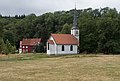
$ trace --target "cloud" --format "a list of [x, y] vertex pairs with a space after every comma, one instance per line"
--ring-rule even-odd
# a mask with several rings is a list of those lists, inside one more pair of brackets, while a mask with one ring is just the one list
[[96, 9], [94, 8], [106, 7], [117, 8], [120, 12], [120, 5], [119, 7], [120, 1], [118, 0], [0, 0], [0, 13], [3, 15], [14, 15], [19, 14], [17, 15], [22, 14], [29, 14], [34, 13], [38, 15], [42, 14], [46, 12], [52, 12], [60, 10], [62, 11], [63, 10], [69, 10], [74, 8], [75, 2], [77, 3], [77, 9], [81, 9], [88, 8], [90, 7]]

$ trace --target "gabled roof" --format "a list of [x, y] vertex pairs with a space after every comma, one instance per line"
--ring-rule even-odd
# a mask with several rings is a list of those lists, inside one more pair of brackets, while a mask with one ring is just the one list
[[79, 43], [77, 39], [77, 37], [76, 39], [73, 35], [69, 34], [51, 34], [51, 35], [55, 41], [57, 45], [58, 44], [71, 45], [78, 45]]
[[53, 40], [48, 40], [49, 45], [50, 44], [54, 44]]
[[29, 45], [34, 46], [38, 45], [41, 41], [41, 38], [34, 38], [32, 39], [23, 39], [22, 41], [22, 45]]

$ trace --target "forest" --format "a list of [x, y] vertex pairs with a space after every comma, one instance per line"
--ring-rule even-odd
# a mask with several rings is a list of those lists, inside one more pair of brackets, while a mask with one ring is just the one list
[[[0, 53], [2, 53], [5, 49], [8, 54], [8, 52], [12, 53], [14, 49], [15, 50], [19, 48], [19, 41], [20, 41], [24, 38], [42, 38], [44, 46], [45, 44], [46, 46], [46, 42], [49, 37], [51, 34], [52, 33], [61, 33], [70, 34], [70, 31], [73, 23], [73, 19], [74, 9], [67, 11], [57, 11], [53, 13], [49, 12], [50, 13], [46, 13], [39, 16], [37, 16], [34, 14], [33, 13], [29, 15], [17, 15], [10, 17], [12, 16], [4, 16], [0, 15]], [[90, 8], [78, 10], [77, 11], [78, 25], [80, 32], [80, 49], [79, 49], [81, 53], [95, 53], [114, 54], [120, 54], [120, 13], [114, 8], [104, 7], [106, 8], [94, 9]]]

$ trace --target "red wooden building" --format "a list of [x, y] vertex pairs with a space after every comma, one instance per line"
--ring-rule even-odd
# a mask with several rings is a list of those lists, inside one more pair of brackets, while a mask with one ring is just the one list
[[41, 38], [35, 38], [31, 39], [22, 39], [24, 40], [20, 41], [20, 44], [19, 53], [30, 53], [35, 51], [37, 44], [38, 46], [41, 42]]

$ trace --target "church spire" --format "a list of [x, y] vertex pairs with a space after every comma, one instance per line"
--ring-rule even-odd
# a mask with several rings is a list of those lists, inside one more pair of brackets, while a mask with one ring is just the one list
[[79, 42], [79, 29], [77, 23], [77, 13], [76, 8], [76, 4], [75, 4], [74, 17], [73, 23], [73, 27], [71, 29], [71, 35], [72, 35], [78, 39]]
[[75, 3], [74, 15], [73, 25], [72, 29], [78, 29], [77, 24], [77, 13], [76, 9], [76, 5]]

